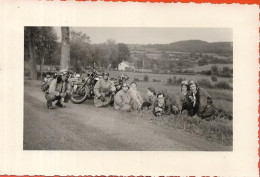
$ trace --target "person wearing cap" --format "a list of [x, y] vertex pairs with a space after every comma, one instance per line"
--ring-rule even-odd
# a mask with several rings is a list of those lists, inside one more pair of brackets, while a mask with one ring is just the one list
[[121, 84], [121, 85], [126, 82], [129, 78], [126, 74], [121, 74], [118, 78], [119, 84]]
[[131, 101], [132, 106], [134, 110], [141, 110], [141, 107], [143, 103], [143, 100], [140, 93], [137, 89], [137, 84], [134, 82], [133, 81], [130, 85], [130, 90], [129, 88], [130, 95], [132, 100]]
[[57, 101], [55, 105], [58, 107], [66, 107], [60, 102], [63, 100], [65, 101], [63, 102], [68, 102], [69, 96], [68, 75], [69, 77], [68, 72], [67, 70], [61, 70], [61, 72], [59, 73], [57, 73], [57, 77], [51, 81], [48, 91], [46, 91], [45, 97], [47, 101], [47, 108], [49, 109], [53, 109], [52, 102]]
[[148, 99], [144, 102], [143, 103], [141, 107], [141, 111], [142, 110], [145, 108], [152, 109], [153, 111], [154, 104], [157, 98], [156, 95], [155, 89], [153, 87], [149, 87], [149, 89], [148, 87], [146, 93], [148, 97]]
[[192, 103], [193, 115], [195, 115], [195, 114], [199, 117], [203, 119], [210, 120], [214, 119], [215, 114], [216, 116], [217, 111], [212, 99], [206, 90], [198, 86], [197, 82], [193, 80], [189, 80], [188, 84], [190, 92], [188, 97], [190, 102]]
[[114, 80], [113, 83], [114, 81], [114, 85], [116, 89], [115, 93], [116, 93], [121, 90], [122, 86], [122, 84], [120, 84], [118, 80]]
[[172, 105], [170, 103], [165, 97], [164, 93], [158, 93], [157, 95], [157, 99], [154, 104], [153, 113], [155, 117], [162, 116], [163, 114], [170, 115], [171, 113]]
[[185, 109], [188, 113], [188, 115], [192, 115], [192, 103], [188, 101], [188, 81], [184, 80], [181, 82], [181, 86], [180, 93], [177, 95], [176, 104], [172, 106], [172, 113], [176, 115], [180, 113], [181, 115]]
[[108, 106], [111, 102], [115, 93], [116, 89], [113, 82], [109, 80], [109, 73], [106, 71], [102, 73], [102, 78], [98, 80], [94, 87], [94, 93], [95, 95], [94, 99], [94, 103], [96, 107], [101, 107]]
[[116, 110], [129, 111], [132, 109], [131, 102], [131, 96], [129, 92], [129, 86], [125, 83], [122, 84], [122, 89], [116, 93], [115, 97], [114, 98], [114, 107]]

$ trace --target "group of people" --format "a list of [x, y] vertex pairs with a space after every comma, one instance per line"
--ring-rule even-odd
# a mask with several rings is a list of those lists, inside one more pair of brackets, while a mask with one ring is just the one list
[[[96, 107], [103, 107], [108, 106], [112, 104], [115, 110], [119, 110], [128, 112], [133, 111], [141, 111], [145, 109], [153, 111], [154, 116], [161, 116], [165, 114], [168, 115], [172, 114], [176, 115], [181, 114], [187, 114], [190, 116], [196, 115], [201, 118], [208, 120], [212, 120], [217, 113], [217, 110], [214, 104], [212, 99], [206, 90], [198, 86], [197, 82], [193, 80], [185, 81], [187, 80], [182, 81], [181, 84], [180, 93], [176, 97], [175, 103], [171, 103], [165, 94], [161, 92], [160, 93], [156, 93], [155, 89], [151, 87], [147, 88], [146, 94], [148, 98], [144, 101], [137, 87], [137, 83], [133, 82], [129, 85], [127, 82], [119, 81], [113, 81], [109, 79], [109, 72], [103, 72], [102, 77], [97, 82], [94, 87], [94, 103]], [[52, 102], [57, 101], [56, 106], [61, 107], [65, 107], [61, 102], [62, 98], [65, 102], [69, 99], [66, 99], [68, 95], [67, 90], [67, 84], [68, 72], [64, 70], [61, 74], [60, 80], [52, 81], [49, 88], [48, 92], [46, 93], [47, 105], [48, 109], [52, 109]]]
[[112, 103], [116, 110], [127, 111], [127, 112], [135, 110], [136, 111], [141, 111], [145, 109], [151, 110], [156, 117], [165, 114], [167, 115], [174, 114], [174, 115], [187, 113], [190, 116], [198, 115], [197, 116], [203, 119], [210, 120], [215, 118], [217, 111], [212, 99], [206, 90], [198, 86], [197, 82], [193, 80], [185, 81], [187, 80], [181, 81], [181, 86], [180, 93], [176, 97], [175, 104], [171, 103], [164, 93], [156, 93], [155, 89], [151, 87], [147, 88], [146, 94], [148, 98], [144, 101], [137, 87], [137, 83], [133, 82], [129, 84], [125, 82], [122, 83], [109, 80], [109, 72], [104, 72], [102, 77], [96, 84], [94, 88], [95, 97], [94, 102], [96, 107], [103, 107], [108, 105]]

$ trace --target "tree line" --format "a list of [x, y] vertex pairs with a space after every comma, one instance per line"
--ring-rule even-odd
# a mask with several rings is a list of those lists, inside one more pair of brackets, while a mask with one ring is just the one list
[[72, 70], [76, 72], [80, 72], [84, 71], [87, 67], [93, 66], [94, 61], [98, 67], [103, 68], [116, 68], [121, 61], [129, 61], [130, 57], [130, 53], [127, 45], [123, 43], [115, 43], [117, 42], [109, 38], [105, 43], [99, 44], [92, 44], [89, 36], [80, 32], [70, 31], [69, 27], [62, 27], [61, 29], [62, 39], [59, 43], [57, 35], [53, 27], [25, 27], [24, 32], [24, 60], [29, 62], [30, 66], [30, 75], [31, 79], [37, 79], [37, 72], [36, 65], [40, 65], [40, 76], [42, 76], [43, 70], [43, 65], [48, 65], [51, 67], [55, 65], [60, 65], [60, 68], [66, 68]]

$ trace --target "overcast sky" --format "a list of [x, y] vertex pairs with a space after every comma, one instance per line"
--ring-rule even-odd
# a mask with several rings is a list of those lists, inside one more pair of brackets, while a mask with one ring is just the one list
[[[116, 41], [116, 43], [137, 44], [157, 44], [155, 43], [162, 44], [169, 43], [184, 40], [201, 40], [209, 42], [223, 42], [221, 41], [229, 42], [233, 42], [232, 28], [144, 28], [130, 27], [126, 28], [110, 27], [72, 27], [69, 29], [76, 31], [80, 31], [90, 36], [91, 43], [105, 43], [108, 39], [112, 39]], [[56, 27], [55, 29], [60, 40], [61, 32], [59, 27]]]

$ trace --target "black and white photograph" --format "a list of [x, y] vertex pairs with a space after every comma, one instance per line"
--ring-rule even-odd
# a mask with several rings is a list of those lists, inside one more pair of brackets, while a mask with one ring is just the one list
[[233, 28], [152, 27], [86, 27], [64, 26], [24, 26], [24, 85], [23, 150], [55, 150], [78, 151], [233, 151]]
[[34, 1], [2, 0], [0, 8], [0, 31], [1, 37], [0, 58], [0, 78], [2, 86], [0, 97], [1, 126], [0, 131], [0, 171], [4, 174], [36, 176], [154, 176], [258, 176], [259, 120], [259, 6], [255, 5], [195, 3], [109, 2], [49, 1]]

